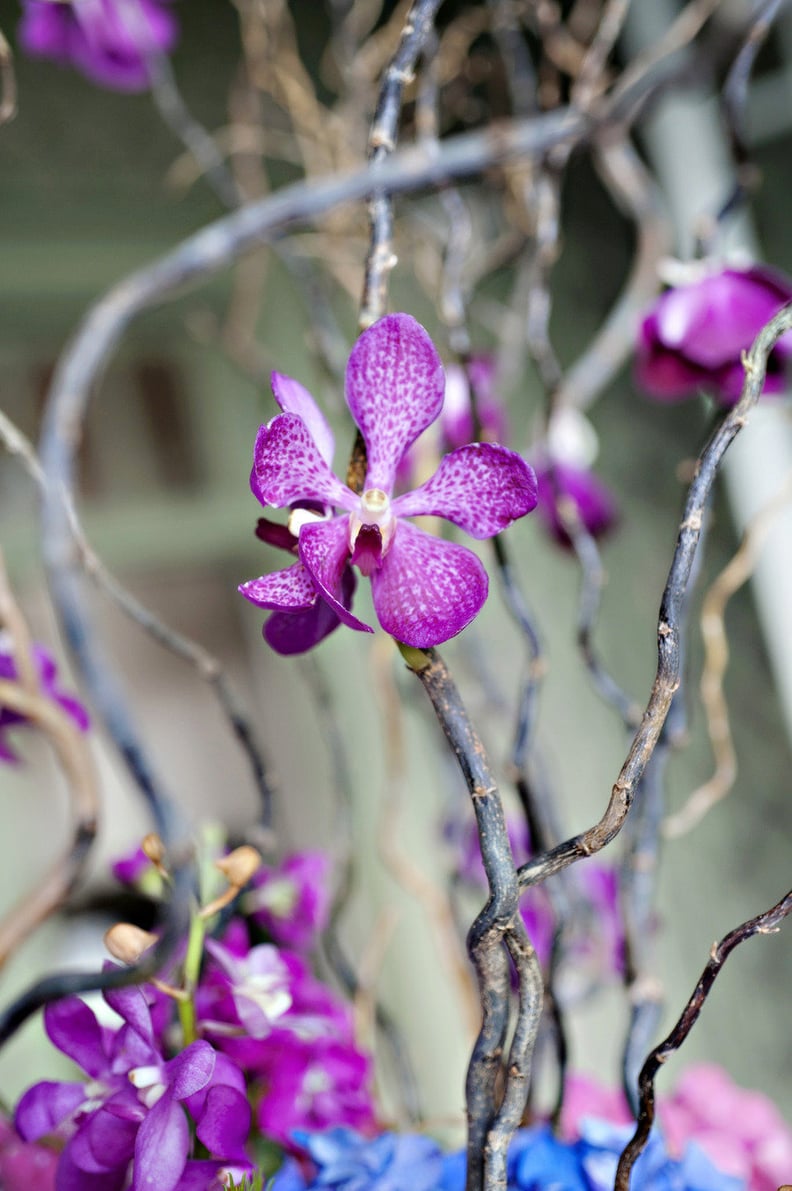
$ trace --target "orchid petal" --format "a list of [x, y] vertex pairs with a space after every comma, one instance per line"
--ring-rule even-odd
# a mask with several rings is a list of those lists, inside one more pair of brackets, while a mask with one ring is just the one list
[[334, 505], [351, 510], [358, 501], [353, 492], [337, 479], [328, 466], [304, 421], [295, 414], [286, 413], [277, 416], [259, 429], [254, 449], [254, 464], [250, 479], [251, 489], [262, 504], [282, 507], [302, 501], [317, 501], [325, 505]]
[[188, 1156], [189, 1144], [189, 1131], [186, 1117], [181, 1105], [167, 1092], [152, 1108], [141, 1125], [136, 1139], [132, 1186], [132, 1191], [172, 1191], [177, 1186]]
[[436, 515], [451, 521], [477, 539], [488, 538], [502, 531], [514, 521], [532, 510], [537, 505], [537, 481], [533, 470], [517, 453], [496, 444], [473, 443], [459, 448], [444, 457], [434, 475], [419, 488], [396, 499], [391, 507], [395, 516]]
[[149, 1005], [144, 994], [139, 986], [131, 985], [124, 987], [106, 989], [103, 994], [106, 1004], [117, 1013], [140, 1039], [152, 1048], [154, 1047], [154, 1036]]
[[247, 599], [261, 608], [294, 611], [312, 608], [318, 597], [317, 590], [311, 575], [299, 561], [285, 570], [274, 572], [256, 579], [251, 580], [239, 586], [238, 590]]
[[211, 1153], [232, 1160], [245, 1158], [244, 1146], [251, 1124], [251, 1108], [245, 1094], [227, 1085], [216, 1085], [208, 1090], [204, 1109], [196, 1129], [196, 1135]]
[[89, 1076], [98, 1077], [107, 1070], [108, 1064], [101, 1028], [93, 1012], [85, 1002], [74, 996], [51, 1004], [46, 1007], [44, 1017], [45, 1030], [54, 1046], [76, 1062]]
[[432, 536], [401, 520], [380, 569], [372, 575], [372, 592], [376, 613], [383, 628], [402, 643], [418, 648], [427, 648], [441, 643], [456, 635], [478, 614], [488, 595], [488, 577], [479, 559], [469, 549]]
[[86, 1099], [85, 1083], [79, 1082], [64, 1082], [44, 1081], [36, 1084], [27, 1090], [21, 1098], [16, 1108], [14, 1122], [17, 1131], [24, 1141], [30, 1142], [35, 1141], [55, 1131]]
[[342, 601], [343, 595], [342, 579], [349, 560], [349, 518], [342, 516], [330, 520], [304, 525], [301, 529], [298, 546], [300, 559], [313, 578], [323, 597], [341, 621], [353, 629], [369, 632], [373, 630], [349, 612]]
[[61, 1154], [58, 1163], [56, 1177], [56, 1191], [121, 1191], [126, 1183], [126, 1168], [98, 1173], [88, 1173], [76, 1165], [72, 1155], [73, 1141]]
[[366, 488], [377, 488], [391, 494], [397, 465], [412, 443], [438, 416], [443, 405], [444, 375], [441, 361], [428, 334], [418, 322], [407, 314], [393, 314], [381, 319], [361, 335], [351, 353], [346, 370], [346, 396], [351, 413], [363, 436], [367, 449], [367, 466]]
[[[312, 608], [294, 612], [274, 612], [264, 625], [263, 634], [269, 645], [279, 654], [289, 656], [305, 652], [317, 645], [338, 627], [341, 622], [333, 608], [324, 598], [318, 598]], [[350, 609], [356, 585], [355, 572], [347, 566], [342, 573], [340, 599], [345, 608]]]
[[171, 1096], [177, 1100], [184, 1100], [204, 1088], [209, 1082], [215, 1069], [216, 1053], [211, 1045], [203, 1040], [197, 1040], [189, 1045], [186, 1049], [164, 1065]]
[[332, 466], [335, 445], [333, 432], [315, 400], [308, 390], [297, 380], [274, 371], [271, 376], [272, 389], [276, 400], [282, 411], [298, 415], [308, 428], [321, 455], [328, 466]]

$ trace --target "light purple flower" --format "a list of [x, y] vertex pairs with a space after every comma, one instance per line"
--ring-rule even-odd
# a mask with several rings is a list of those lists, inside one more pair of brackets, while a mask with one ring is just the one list
[[[58, 703], [72, 719], [81, 731], [87, 731], [90, 722], [87, 711], [77, 699], [64, 693], [59, 687], [56, 663], [51, 653], [42, 645], [35, 643], [33, 647], [33, 659], [37, 669], [39, 682], [44, 695]], [[28, 723], [24, 716], [0, 705], [0, 761], [15, 763], [18, 758], [6, 739], [5, 732], [10, 727]], [[14, 681], [18, 680], [18, 670], [7, 634], [0, 632], [0, 679]]]
[[167, 0], [23, 0], [23, 14], [19, 29], [20, 44], [27, 53], [73, 66], [88, 78], [102, 86], [125, 92], [143, 91], [149, 87], [149, 74], [146, 58], [153, 53], [168, 53], [174, 48], [178, 34], [178, 27]]
[[559, 512], [559, 501], [564, 500], [571, 502], [587, 532], [595, 538], [601, 537], [614, 526], [619, 516], [615, 498], [603, 482], [589, 469], [557, 462], [551, 465], [537, 466], [536, 471], [538, 486], [538, 513], [543, 524], [554, 539], [563, 546], [569, 546], [571, 541]]
[[444, 448], [457, 448], [473, 440], [476, 436], [471, 387], [475, 398], [476, 417], [480, 427], [479, 437], [484, 441], [506, 443], [509, 438], [509, 426], [505, 405], [496, 393], [494, 384], [496, 371], [495, 360], [490, 354], [482, 353], [472, 357], [466, 367], [455, 365], [448, 366], [445, 399], [439, 422]]
[[[738, 400], [745, 377], [740, 354], [749, 348], [762, 326], [792, 298], [792, 280], [779, 272], [755, 265], [747, 269], [726, 269], [664, 292], [642, 323], [639, 335], [635, 372], [637, 384], [653, 397], [672, 403], [704, 390], [726, 406]], [[785, 389], [787, 367], [792, 351], [792, 332], [781, 337], [769, 359], [764, 393], [779, 393]]]
[[251, 890], [244, 896], [243, 909], [260, 926], [270, 934], [276, 943], [304, 952], [313, 947], [319, 934], [327, 924], [330, 909], [331, 895], [329, 880], [330, 858], [325, 852], [315, 850], [296, 853], [287, 857], [277, 866], [262, 866], [253, 877]]
[[361, 335], [351, 354], [346, 373], [346, 401], [366, 443], [368, 468], [363, 493], [360, 497], [333, 475], [317, 438], [300, 414], [283, 412], [259, 430], [250, 487], [264, 506], [285, 507], [305, 502], [345, 510], [340, 516], [303, 518], [298, 531], [298, 564], [248, 583], [239, 590], [258, 606], [294, 612], [311, 608], [322, 598], [342, 622], [357, 630], [372, 631], [344, 606], [343, 578], [351, 562], [371, 579], [374, 607], [381, 626], [404, 644], [420, 648], [436, 645], [459, 633], [479, 612], [487, 596], [488, 580], [482, 564], [468, 548], [434, 537], [404, 519], [428, 514], [448, 519], [477, 539], [495, 535], [536, 506], [536, 481], [532, 470], [517, 454], [494, 444], [467, 444], [444, 458], [434, 476], [414, 491], [392, 499], [397, 464], [413, 442], [441, 414], [445, 380], [440, 360], [426, 331], [406, 313], [384, 317]]

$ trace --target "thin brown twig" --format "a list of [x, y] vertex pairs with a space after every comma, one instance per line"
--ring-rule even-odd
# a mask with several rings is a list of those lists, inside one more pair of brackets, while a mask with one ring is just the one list
[[450, 974], [456, 987], [464, 1026], [474, 1036], [478, 1025], [479, 1009], [469, 967], [458, 942], [452, 905], [446, 892], [426, 875], [401, 844], [399, 827], [404, 807], [403, 794], [406, 775], [402, 709], [392, 670], [392, 646], [390, 640], [385, 638], [386, 650], [372, 652], [372, 661], [376, 668], [374, 687], [382, 698], [381, 716], [386, 748], [385, 766], [387, 787], [382, 798], [377, 841], [378, 850], [386, 867], [398, 885], [421, 905], [431, 926], [445, 970]]
[[0, 920], [0, 969], [14, 951], [42, 921], [55, 911], [72, 889], [82, 873], [96, 835], [99, 803], [98, 779], [87, 741], [66, 712], [52, 699], [42, 693], [32, 652], [32, 641], [25, 619], [9, 585], [3, 558], [0, 551], [0, 623], [10, 637], [19, 681], [0, 680], [0, 707], [5, 707], [39, 727], [52, 744], [69, 788], [74, 822], [72, 841], [68, 849], [56, 860], [47, 873], [4, 919]]
[[622, 1154], [618, 1165], [614, 1191], [629, 1191], [631, 1172], [649, 1137], [655, 1113], [655, 1095], [654, 1082], [657, 1072], [682, 1045], [697, 1021], [714, 983], [728, 957], [738, 946], [757, 934], [777, 933], [783, 920], [792, 910], [792, 890], [784, 898], [770, 909], [738, 926], [712, 947], [709, 959], [689, 1000], [676, 1024], [665, 1040], [652, 1051], [645, 1062], [639, 1076], [640, 1102], [640, 1113], [635, 1133]]
[[15, 117], [17, 109], [17, 90], [13, 56], [10, 46], [1, 29], [0, 32], [0, 126]]
[[[201, 645], [167, 625], [129, 591], [108, 569], [89, 543], [73, 503], [63, 491], [61, 497], [71, 539], [84, 573], [131, 619], [165, 649], [192, 665], [201, 678], [211, 686], [239, 743], [247, 756], [261, 800], [261, 818], [265, 829], [271, 827], [273, 784], [265, 758], [256, 740], [243, 708], [219, 660]], [[44, 495], [53, 495], [45, 471], [31, 442], [4, 412], [0, 409], [0, 441], [10, 453], [19, 458], [28, 473]]]
[[792, 477], [788, 477], [781, 489], [759, 512], [748, 527], [734, 556], [709, 587], [702, 604], [700, 622], [705, 655], [700, 684], [700, 692], [705, 711], [709, 738], [715, 762], [715, 769], [711, 777], [692, 792], [682, 807], [666, 819], [663, 825], [663, 834], [668, 838], [678, 838], [694, 828], [715, 805], [729, 793], [737, 777], [737, 758], [731, 731], [728, 703], [723, 690], [723, 683], [729, 660], [729, 646], [725, 623], [725, 612], [730, 599], [752, 575], [765, 540], [776, 518], [792, 498]]
[[521, 889], [535, 884], [577, 860], [601, 850], [619, 833], [632, 804], [636, 788], [661, 735], [672, 701], [681, 681], [681, 659], [680, 620], [686, 606], [686, 597], [703, 523], [704, 511], [725, 451], [744, 425], [763, 388], [769, 354], [780, 336], [792, 327], [792, 308], [792, 303], [781, 310], [760, 332], [749, 352], [744, 355], [745, 381], [740, 399], [717, 426], [699, 457], [694, 478], [688, 493], [670, 570], [661, 602], [657, 639], [658, 659], [655, 677], [645, 711], [602, 817], [594, 826], [541, 855], [531, 858], [519, 871]]

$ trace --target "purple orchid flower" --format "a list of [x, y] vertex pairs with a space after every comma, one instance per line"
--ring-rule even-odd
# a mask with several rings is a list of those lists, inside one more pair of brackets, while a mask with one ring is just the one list
[[107, 88], [127, 92], [144, 91], [150, 86], [147, 58], [153, 53], [170, 53], [177, 39], [178, 27], [167, 0], [25, 0], [19, 30], [20, 44], [28, 54], [71, 65], [92, 81]]
[[614, 496], [602, 481], [591, 471], [586, 468], [557, 462], [536, 468], [538, 486], [538, 515], [553, 539], [560, 544], [567, 547], [572, 544], [559, 513], [559, 500], [567, 500], [572, 503], [585, 529], [594, 538], [603, 537], [618, 521], [618, 510]]
[[[640, 330], [635, 370], [636, 382], [650, 396], [665, 402], [676, 402], [704, 390], [724, 405], [733, 405], [739, 397], [745, 377], [740, 354], [749, 348], [763, 325], [792, 298], [792, 280], [779, 272], [755, 265], [747, 269], [725, 269], [663, 293], [645, 319]], [[767, 394], [783, 392], [786, 384], [786, 371], [792, 352], [792, 332], [781, 337], [770, 356], [764, 390]]]
[[[57, 666], [51, 653], [42, 645], [35, 643], [33, 647], [33, 659], [37, 668], [39, 683], [44, 694], [59, 704], [64, 711], [70, 716], [81, 731], [87, 731], [90, 722], [87, 711], [77, 699], [62, 692], [58, 684]], [[5, 730], [13, 726], [27, 723], [25, 717], [7, 708], [0, 706], [0, 761], [15, 763], [19, 758], [5, 739]], [[8, 635], [0, 631], [0, 679], [14, 681], [18, 680], [18, 672]]]
[[[304, 652], [314, 647], [339, 626], [341, 621], [331, 606], [322, 599], [317, 598], [307, 607], [282, 607], [270, 616], [264, 626], [263, 634], [269, 645], [277, 652], [284, 655]], [[333, 432], [312, 396], [298, 381], [274, 372], [272, 378], [273, 394], [282, 411], [299, 417], [306, 424], [324, 462], [331, 468], [335, 445]], [[297, 501], [290, 508], [289, 525], [284, 526], [264, 518], [259, 518], [256, 534], [262, 541], [297, 555], [299, 528], [304, 520], [332, 517], [332, 507], [322, 502]], [[345, 608], [350, 609], [356, 586], [356, 577], [351, 567], [346, 566], [340, 580], [340, 598]], [[239, 589], [247, 598], [263, 607], [272, 607], [269, 602], [261, 603], [256, 597], [256, 584], [246, 584]]]
[[[123, 1024], [117, 1031], [102, 1027], [91, 1009], [79, 998], [69, 998], [46, 1007], [45, 1028], [52, 1042], [87, 1072], [89, 1083], [44, 1081], [27, 1090], [16, 1108], [15, 1123], [20, 1136], [30, 1143], [52, 1134], [68, 1137], [57, 1168], [57, 1191], [118, 1191], [128, 1184], [135, 1191], [155, 1187], [160, 1191], [175, 1191], [189, 1164], [190, 1134], [186, 1109], [194, 1119], [196, 1136], [219, 1160], [249, 1167], [242, 1148], [250, 1123], [250, 1111], [241, 1074], [206, 1041], [197, 1040], [169, 1061], [163, 1057], [156, 1040], [148, 1004], [141, 988], [132, 987], [104, 991], [105, 1002], [121, 1016]], [[129, 1162], [133, 1162], [131, 1183], [127, 1184]]]
[[404, 519], [424, 515], [443, 516], [479, 540], [493, 536], [535, 507], [537, 499], [534, 472], [519, 455], [496, 444], [467, 444], [444, 458], [435, 474], [416, 490], [392, 499], [397, 465], [412, 443], [441, 414], [445, 380], [440, 360], [427, 332], [408, 314], [387, 315], [361, 335], [350, 356], [346, 377], [346, 401], [366, 443], [368, 468], [361, 497], [334, 476], [310, 427], [298, 413], [282, 413], [258, 431], [250, 487], [264, 506], [285, 507], [305, 502], [345, 510], [340, 516], [303, 518], [298, 530], [298, 562], [288, 569], [245, 583], [239, 591], [260, 607], [295, 612], [313, 608], [321, 598], [342, 622], [359, 631], [373, 631], [349, 611], [344, 602], [343, 579], [351, 563], [371, 580], [375, 611], [382, 627], [399, 641], [417, 648], [431, 647], [456, 635], [478, 614], [488, 594], [488, 576], [478, 558], [468, 548], [434, 537]]
[[327, 853], [317, 850], [296, 853], [287, 857], [277, 867], [262, 866], [252, 879], [252, 888], [245, 896], [243, 907], [256, 924], [264, 928], [278, 944], [305, 952], [313, 947], [318, 936], [327, 924], [330, 910], [331, 896], [329, 877], [331, 862]]

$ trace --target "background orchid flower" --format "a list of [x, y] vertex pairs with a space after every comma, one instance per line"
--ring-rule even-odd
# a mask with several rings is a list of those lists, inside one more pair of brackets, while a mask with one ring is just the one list
[[[78, 699], [64, 693], [60, 688], [56, 663], [51, 653], [42, 645], [35, 643], [32, 651], [40, 685], [44, 694], [58, 703], [71, 718], [80, 730], [85, 731], [89, 728], [89, 715]], [[5, 729], [28, 722], [23, 716], [7, 708], [0, 707], [0, 761], [15, 763], [18, 758], [5, 737]], [[18, 673], [9, 636], [4, 632], [0, 632], [0, 679], [17, 681]]]
[[[636, 383], [650, 396], [666, 402], [680, 401], [703, 390], [727, 406], [739, 399], [744, 377], [740, 354], [749, 348], [762, 326], [792, 298], [792, 279], [779, 272], [760, 265], [745, 269], [727, 269], [707, 274], [695, 281], [669, 289], [659, 297], [640, 327], [635, 369]], [[787, 365], [792, 354], [792, 333], [781, 337], [769, 358], [764, 393], [780, 393], [785, 389]]]
[[28, 54], [73, 66], [93, 82], [110, 89], [131, 92], [146, 90], [151, 83], [146, 59], [150, 54], [171, 52], [177, 39], [178, 27], [167, 0], [59, 0], [25, 0], [19, 30], [19, 42]]
[[312, 608], [321, 597], [343, 623], [357, 630], [372, 631], [343, 604], [343, 579], [351, 563], [371, 579], [374, 605], [381, 627], [405, 644], [423, 649], [455, 637], [478, 613], [487, 597], [488, 577], [478, 558], [465, 547], [437, 538], [410, 524], [405, 517], [431, 515], [448, 519], [478, 540], [493, 536], [535, 507], [537, 499], [535, 473], [517, 453], [491, 443], [469, 443], [446, 456], [433, 476], [415, 490], [392, 499], [397, 466], [413, 442], [442, 412], [445, 373], [427, 332], [408, 314], [385, 316], [361, 335], [350, 356], [346, 374], [346, 401], [367, 446], [367, 473], [360, 497], [333, 475], [311, 429], [298, 413], [282, 413], [258, 431], [250, 487], [264, 506], [284, 507], [302, 503], [343, 509], [341, 515], [307, 519], [298, 527], [298, 564], [243, 585], [240, 592], [259, 606], [294, 612]]

